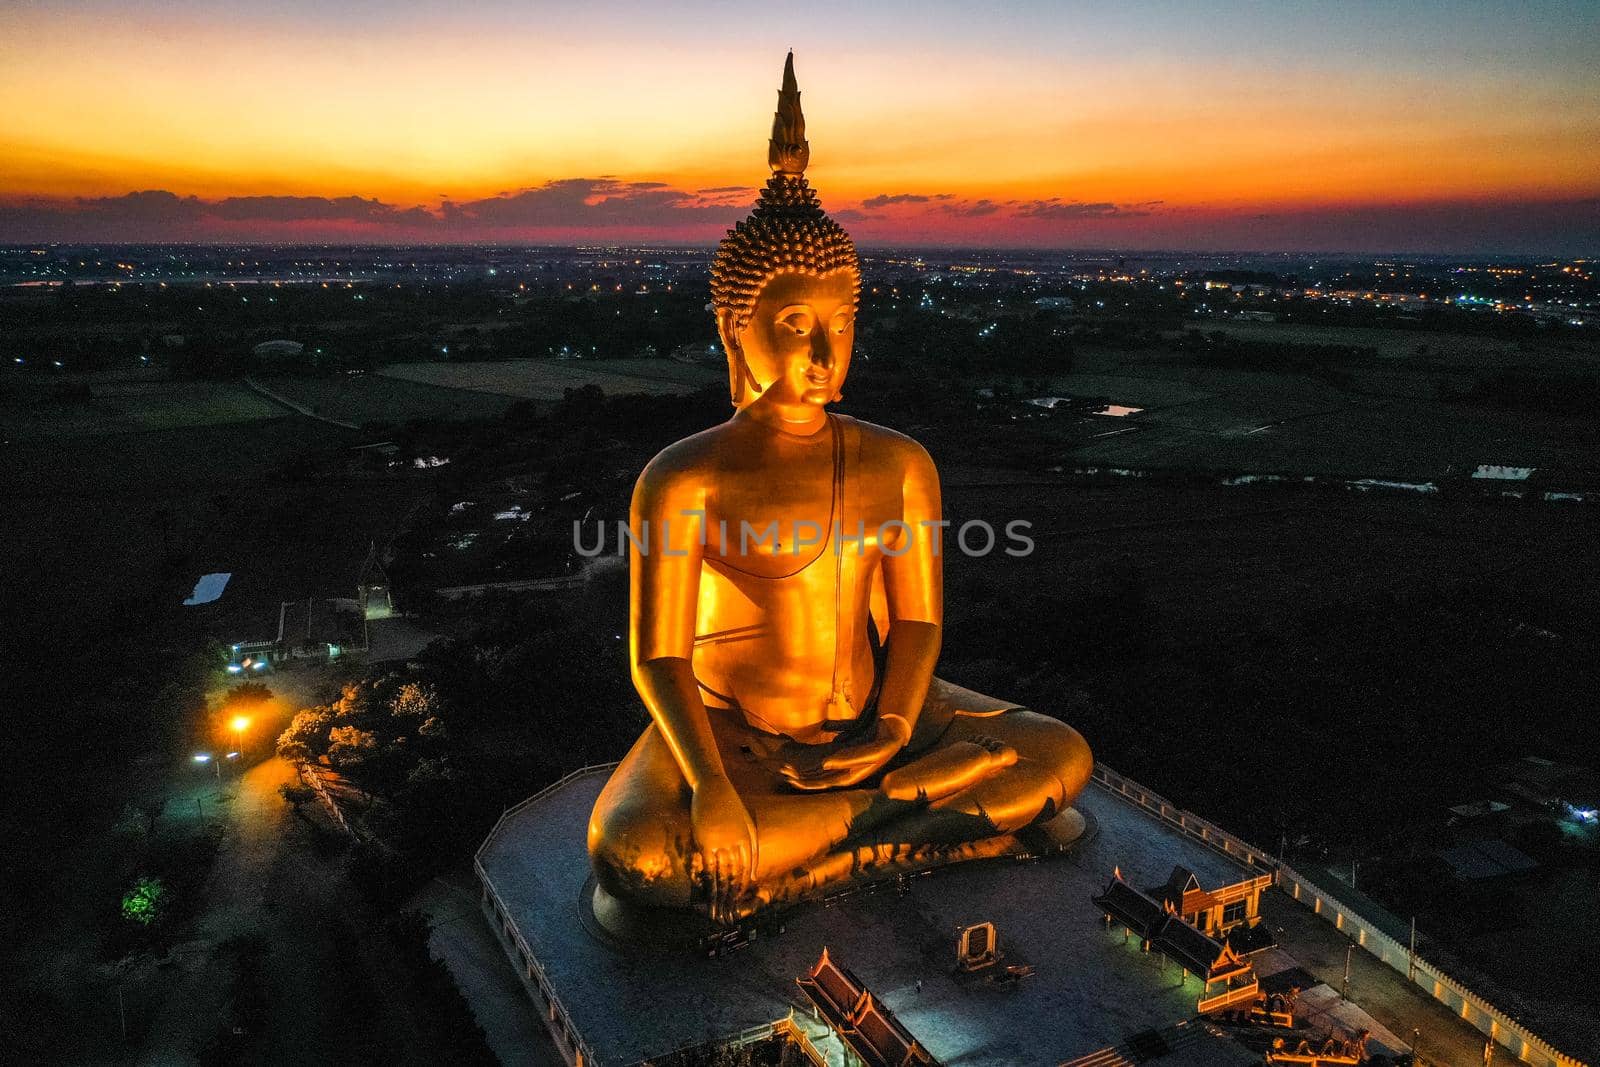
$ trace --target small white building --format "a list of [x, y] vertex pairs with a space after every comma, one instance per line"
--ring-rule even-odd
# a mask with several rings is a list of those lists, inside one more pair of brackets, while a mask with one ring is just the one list
[[1519, 481], [1526, 481], [1534, 472], [1537, 468], [1518, 467], [1490, 464], [1479, 464], [1470, 477], [1477, 479], [1485, 479]]

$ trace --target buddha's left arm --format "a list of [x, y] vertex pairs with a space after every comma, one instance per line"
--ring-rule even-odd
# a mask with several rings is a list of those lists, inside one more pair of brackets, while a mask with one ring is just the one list
[[895, 717], [905, 722], [903, 741], [908, 741], [920, 715], [939, 655], [942, 637], [942, 565], [943, 537], [941, 497], [937, 471], [926, 451], [912, 440], [897, 442], [902, 448], [902, 524], [895, 543], [884, 546], [883, 568], [889, 621], [883, 682], [878, 703], [880, 717], [892, 723]]

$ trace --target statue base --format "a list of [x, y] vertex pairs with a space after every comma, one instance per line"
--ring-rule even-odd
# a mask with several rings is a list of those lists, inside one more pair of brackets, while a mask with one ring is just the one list
[[810, 905], [821, 905], [905, 879], [986, 860], [1029, 861], [1061, 855], [1094, 836], [1094, 822], [1076, 808], [1068, 808], [1050, 819], [1011, 834], [958, 845], [891, 850], [870, 845], [831, 854], [794, 877], [776, 885], [757, 910], [733, 923], [716, 924], [703, 912], [691, 909], [646, 907], [615, 897], [589, 877], [583, 885], [578, 912], [585, 929], [612, 949], [631, 954], [649, 955], [699, 949], [714, 951], [725, 944], [742, 944], [759, 936], [782, 931], [786, 919], [794, 910]]
[[[1191, 1025], [1202, 986], [1159, 952], [1144, 952], [1093, 903], [1117, 868], [1135, 886], [1162, 885], [1180, 864], [1206, 885], [1229, 885], [1251, 873], [1237, 861], [1103, 784], [1091, 784], [1074, 802], [1084, 827], [1071, 815], [1018, 834], [1015, 851], [980, 861], [944, 862], [928, 873], [916, 865], [878, 867], [870, 881], [837, 886], [804, 904], [763, 912], [744, 927], [719, 930], [696, 914], [643, 915], [594, 894], [586, 840], [587, 822], [611, 768], [582, 772], [509, 811], [481, 847], [477, 864], [485, 920], [528, 996], [527, 1011], [549, 1028], [565, 1063], [606, 1066], [661, 1059], [686, 1047], [793, 1023], [836, 1062], [846, 1054], [826, 1025], [815, 1021], [795, 980], [814, 967], [823, 949], [855, 973], [939, 1061], [972, 1067], [1061, 1062], [1127, 1043], [1134, 1034]], [[957, 972], [957, 930], [992, 921], [1003, 956], [1035, 971], [1022, 983], [976, 982]], [[1228, 1041], [1183, 1045], [1183, 1062], [1198, 1067], [1249, 1067], [1261, 1058]], [[681, 946], [651, 953], [651, 936]]]

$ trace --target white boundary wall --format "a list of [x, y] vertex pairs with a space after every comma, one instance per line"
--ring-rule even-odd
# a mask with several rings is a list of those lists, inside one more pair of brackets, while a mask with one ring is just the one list
[[542, 964], [505, 907], [481, 863], [482, 853], [495, 838], [506, 818], [576, 779], [592, 774], [609, 773], [617, 764], [610, 763], [580, 768], [525, 800], [504, 811], [474, 855], [474, 869], [482, 890], [481, 905], [525, 989], [540, 1011], [541, 1018], [551, 1035], [558, 1051], [571, 1067], [601, 1067], [595, 1055], [571, 1020], [569, 1013], [556, 994]]

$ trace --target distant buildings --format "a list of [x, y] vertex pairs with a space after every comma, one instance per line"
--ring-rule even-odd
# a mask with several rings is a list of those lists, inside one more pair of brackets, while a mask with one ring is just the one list
[[1501, 766], [1506, 791], [1541, 807], [1554, 811], [1560, 816], [1582, 822], [1593, 823], [1600, 820], [1600, 773], [1586, 767], [1562, 763], [1532, 756]]

